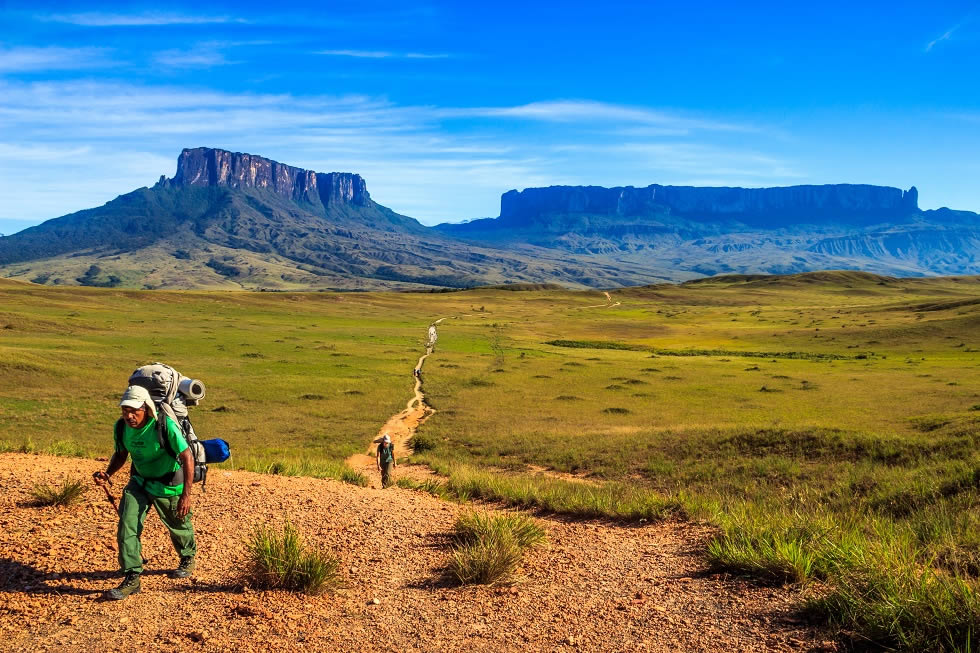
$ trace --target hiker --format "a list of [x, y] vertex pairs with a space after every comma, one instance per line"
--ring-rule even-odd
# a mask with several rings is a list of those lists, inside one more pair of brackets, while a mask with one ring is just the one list
[[[172, 543], [180, 557], [179, 566], [169, 574], [171, 578], [186, 578], [192, 575], [195, 566], [196, 544], [191, 518], [191, 493], [194, 477], [194, 460], [179, 426], [165, 415], [159, 415], [149, 392], [143, 387], [132, 385], [127, 388], [120, 402], [122, 416], [115, 429], [115, 448], [106, 471], [92, 474], [97, 482], [105, 482], [124, 465], [128, 456], [132, 456], [131, 477], [123, 492], [118, 509], [119, 519], [117, 532], [118, 560], [125, 577], [119, 586], [106, 592], [105, 597], [111, 600], [120, 600], [140, 591], [140, 576], [143, 562], [140, 536], [151, 504], [170, 533]], [[158, 430], [158, 418], [163, 420], [165, 431]]]
[[386, 488], [392, 483], [393, 477], [393, 469], [398, 467], [394, 455], [394, 448], [389, 434], [385, 433], [382, 440], [377, 449], [377, 464], [379, 472], [381, 473], [382, 487]]

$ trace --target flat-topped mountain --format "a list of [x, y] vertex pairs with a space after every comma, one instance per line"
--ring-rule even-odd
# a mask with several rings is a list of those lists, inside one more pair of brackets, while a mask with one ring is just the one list
[[162, 288], [374, 289], [432, 287], [460, 287], [511, 282], [555, 282], [574, 287], [620, 285], [624, 268], [630, 281], [652, 282], [661, 279], [636, 267], [571, 259], [561, 252], [504, 250], [461, 243], [371, 200], [365, 181], [357, 174], [342, 172], [321, 173], [286, 165], [258, 156], [209, 148], [183, 149], [174, 177], [121, 196], [100, 207], [67, 215], [0, 239], [0, 274], [41, 283]]
[[339, 203], [365, 207], [370, 199], [364, 180], [355, 173], [320, 173], [290, 166], [258, 156], [203, 147], [183, 150], [178, 159], [177, 171], [172, 181], [175, 186], [187, 186], [222, 187], [238, 189], [266, 189], [284, 198], [297, 202], [306, 202], [316, 205], [329, 206]]
[[516, 283], [606, 288], [685, 280], [718, 274], [782, 274], [831, 269], [852, 269], [897, 276], [980, 273], [980, 221], [976, 213], [949, 210], [923, 211], [917, 207], [918, 190], [854, 184], [768, 188], [741, 188], [650, 185], [646, 187], [555, 186], [503, 193], [499, 217], [429, 228], [372, 200], [363, 177], [351, 172], [317, 172], [283, 164], [260, 156], [210, 148], [182, 150], [174, 176], [116, 198], [102, 206], [57, 218], [0, 240], [0, 275], [39, 283], [158, 288], [371, 289], [454, 287]]
[[980, 272], [980, 220], [975, 213], [945, 209], [924, 212], [918, 208], [918, 190], [853, 184], [754, 188], [670, 186], [654, 184], [647, 187], [558, 186], [510, 191], [502, 195], [500, 217], [437, 226], [442, 233], [473, 242], [505, 247], [516, 242], [580, 253], [669, 271], [676, 279], [723, 273], [792, 273], [821, 269], [861, 269], [900, 276], [938, 274], [975, 274]]
[[918, 193], [914, 187], [904, 192], [896, 188], [866, 185], [839, 184], [760, 188], [671, 186], [654, 184], [644, 188], [622, 187], [615, 188], [558, 186], [509, 191], [502, 196], [500, 221], [509, 225], [521, 225], [548, 219], [550, 215], [576, 213], [624, 217], [670, 215], [698, 221], [736, 221], [752, 227], [776, 228], [788, 226], [787, 222], [871, 224], [887, 220], [904, 219], [919, 212], [917, 204]]

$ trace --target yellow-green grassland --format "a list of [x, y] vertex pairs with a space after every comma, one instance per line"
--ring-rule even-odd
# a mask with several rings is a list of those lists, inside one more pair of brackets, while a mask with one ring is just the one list
[[269, 471], [343, 476], [343, 458], [363, 450], [382, 424], [411, 398], [413, 365], [423, 349], [427, 325], [440, 318], [439, 340], [421, 375], [427, 402], [436, 410], [416, 435], [414, 461], [428, 464], [445, 477], [439, 491], [457, 499], [486, 498], [551, 511], [629, 521], [673, 518], [707, 520], [720, 530], [705, 554], [713, 567], [801, 587], [801, 605], [860, 640], [905, 649], [963, 649], [977, 646], [980, 602], [980, 278], [891, 279], [854, 272], [830, 272], [778, 277], [728, 277], [610, 292], [487, 289], [441, 293], [294, 293], [178, 292], [46, 287], [0, 279], [0, 447], [91, 456], [108, 455], [118, 399], [132, 368], [158, 359], [207, 384], [208, 397], [191, 415], [202, 437], [223, 437], [233, 445], [233, 466]]

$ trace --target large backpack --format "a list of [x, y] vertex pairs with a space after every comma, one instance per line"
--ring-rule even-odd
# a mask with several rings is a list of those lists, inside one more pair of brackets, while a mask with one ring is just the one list
[[[157, 434], [161, 445], [167, 453], [176, 459], [178, 457], [171, 447], [167, 436], [164, 416], [169, 417], [181, 429], [195, 462], [193, 480], [205, 486], [209, 462], [221, 462], [228, 457], [227, 443], [221, 440], [203, 442], [199, 440], [189, 419], [187, 407], [196, 405], [205, 397], [205, 388], [202, 382], [182, 375], [170, 366], [158, 362], [135, 369], [129, 379], [128, 384], [140, 386], [148, 391], [157, 408]], [[121, 440], [121, 428], [125, 425], [120, 419], [116, 425], [116, 437]], [[213, 454], [213, 450], [223, 448], [224, 456], [219, 459]]]

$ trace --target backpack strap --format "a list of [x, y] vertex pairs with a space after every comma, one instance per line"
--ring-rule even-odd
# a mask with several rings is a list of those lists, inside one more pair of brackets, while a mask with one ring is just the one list
[[114, 426], [114, 435], [115, 449], [118, 450], [124, 449], [123, 438], [125, 423], [123, 419], [119, 417]]
[[157, 425], [156, 429], [160, 445], [165, 450], [168, 455], [176, 460], [179, 460], [179, 456], [174, 450], [169, 440], [168, 428], [166, 423], [167, 417], [158, 407]]

